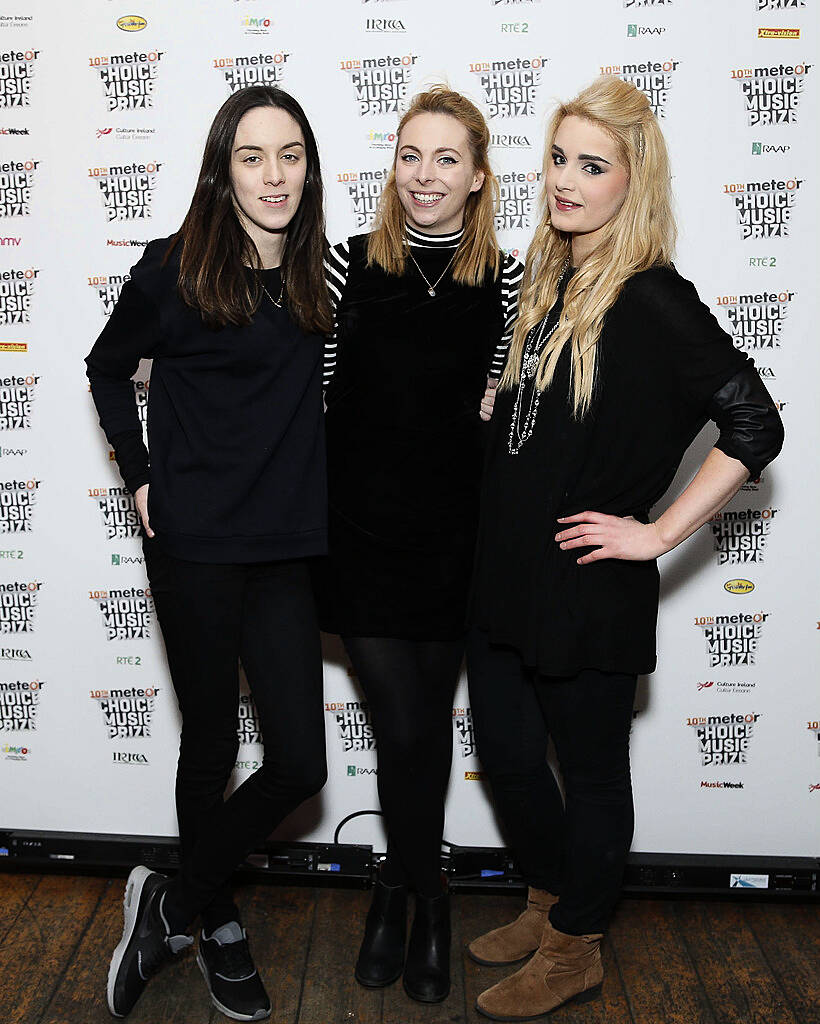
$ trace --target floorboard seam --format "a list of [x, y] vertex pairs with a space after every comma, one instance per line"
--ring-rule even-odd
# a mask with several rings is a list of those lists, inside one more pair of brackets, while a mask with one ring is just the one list
[[616, 946], [608, 935], [607, 939], [613, 958], [624, 995], [629, 1013], [632, 1020], [633, 1024], [638, 1024], [633, 1010], [631, 995], [627, 986], [621, 969]]
[[717, 1022], [720, 1018], [718, 1013], [709, 995], [699, 971], [688, 940], [685, 927], [681, 927], [680, 917], [682, 912], [680, 908], [681, 904], [673, 903], [673, 910], [674, 918], [679, 933], [682, 944], [690, 961], [700, 989], [702, 992], [712, 1017], [713, 1021]]
[[317, 912], [318, 893], [314, 892], [312, 910], [303, 963], [295, 1023], [298, 1024], [301, 1020], [301, 1014], [304, 990], [307, 976], [307, 966], [310, 955]]
[[749, 920], [748, 924], [764, 960], [770, 972], [783, 996], [785, 1002], [796, 1021], [801, 1021], [801, 1017], [797, 1007], [793, 1003], [788, 993], [783, 986], [781, 982], [780, 972], [775, 969], [768, 956], [764, 947], [761, 943], [754, 925], [753, 921]]
[[0, 947], [4, 942], [16, 924], [28, 904], [30, 899], [39, 887], [45, 876], [41, 875], [28, 894], [23, 902], [14, 918], [9, 924], [2, 936], [0, 940]]

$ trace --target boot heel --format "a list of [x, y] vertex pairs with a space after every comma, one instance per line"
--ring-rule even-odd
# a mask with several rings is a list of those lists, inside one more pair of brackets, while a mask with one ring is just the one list
[[599, 984], [578, 994], [575, 998], [575, 1003], [586, 1003], [595, 1000], [601, 996], [602, 988], [602, 983]]

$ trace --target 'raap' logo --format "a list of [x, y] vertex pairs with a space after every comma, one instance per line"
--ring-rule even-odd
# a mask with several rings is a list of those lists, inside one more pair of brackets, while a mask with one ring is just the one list
[[403, 109], [412, 78], [413, 68], [419, 57], [411, 54], [364, 58], [342, 59], [339, 64], [340, 70], [346, 72], [353, 87], [358, 112], [360, 116], [382, 115], [389, 113], [400, 113]]
[[30, 323], [30, 317], [32, 302], [35, 286], [40, 270], [34, 268], [0, 270], [0, 325], [19, 324]]
[[112, 641], [139, 639], [148, 639], [150, 635], [150, 617], [154, 610], [150, 589], [129, 588], [127, 589], [93, 590], [88, 592], [89, 599], [93, 600], [99, 607], [107, 640]]
[[325, 702], [325, 712], [331, 716], [335, 723], [338, 731], [338, 735], [344, 752], [376, 750], [376, 745], [371, 718], [368, 706], [365, 702], [352, 701], [348, 702]]
[[661, 119], [666, 117], [666, 107], [673, 82], [673, 77], [679, 68], [681, 62], [677, 60], [668, 60], [664, 61], [649, 61], [638, 64], [628, 63], [600, 66], [600, 74], [605, 75], [615, 75], [644, 92], [656, 117]]
[[291, 55], [285, 52], [261, 53], [255, 55], [214, 58], [211, 66], [222, 73], [231, 93], [248, 86], [257, 85], [277, 85], [281, 83], [284, 72], [284, 66]]
[[41, 379], [40, 375], [29, 374], [25, 376], [13, 375], [0, 378], [0, 430], [30, 429], [31, 425], [32, 406], [35, 396], [35, 389]]
[[10, 161], [0, 164], [0, 217], [28, 216], [30, 212], [31, 195], [40, 161], [30, 159], [19, 161]]
[[[38, 604], [39, 593], [42, 583], [34, 581], [17, 581], [0, 584], [0, 634], [7, 634], [27, 632], [33, 632], [35, 615]], [[28, 651], [17, 652], [5, 647], [3, 652], [12, 651], [9, 655], [3, 654], [10, 660], [29, 660]]]
[[793, 65], [735, 69], [731, 71], [732, 79], [739, 80], [744, 98], [748, 124], [752, 126], [796, 123], [798, 102], [805, 87], [806, 78], [813, 65], [804, 62]]
[[709, 693], [720, 694], [749, 694], [752, 690], [756, 689], [756, 682], [752, 681], [731, 681], [710, 680], [697, 682], [697, 689], [699, 693], [705, 690]]
[[158, 175], [163, 165], [157, 162], [113, 166], [88, 168], [88, 176], [96, 181], [100, 190], [107, 221], [119, 221], [150, 218], [152, 214], [152, 205]]
[[709, 667], [740, 665], [750, 666], [756, 664], [756, 658], [763, 626], [770, 614], [766, 612], [711, 616], [695, 616], [694, 625], [702, 629], [707, 649], [707, 658]]
[[746, 764], [750, 742], [755, 730], [755, 726], [761, 716], [759, 713], [688, 717], [685, 725], [695, 728], [702, 765]]
[[726, 316], [735, 347], [743, 351], [756, 351], [781, 347], [783, 327], [796, 292], [783, 290], [778, 292], [765, 292], [717, 296], [716, 304]]
[[31, 532], [33, 516], [37, 498], [37, 491], [40, 485], [40, 480], [31, 479], [26, 481], [14, 480], [0, 482], [0, 534]]
[[156, 705], [157, 696], [160, 691], [159, 687], [135, 688], [126, 689], [94, 690], [90, 691], [90, 697], [99, 703], [109, 739], [149, 738], [151, 734], [151, 724]]
[[140, 519], [133, 495], [124, 487], [109, 487], [107, 488], [88, 488], [88, 495], [98, 504], [107, 540], [136, 538], [140, 532]]
[[797, 193], [805, 179], [790, 178], [783, 180], [773, 179], [769, 181], [725, 184], [723, 190], [734, 202], [743, 240], [788, 236], [791, 214], [797, 198]]
[[471, 709], [467, 708], [453, 708], [453, 722], [462, 757], [469, 757], [475, 754], [476, 747]]
[[381, 170], [370, 170], [348, 171], [337, 173], [337, 182], [343, 185], [347, 193], [357, 228], [367, 226], [371, 223], [376, 211], [383, 187], [389, 173], [385, 168]]
[[124, 283], [131, 279], [129, 274], [121, 275], [101, 275], [87, 276], [88, 285], [95, 289], [101, 303], [103, 316], [109, 317], [121, 293]]
[[627, 25], [627, 38], [657, 37], [663, 34], [667, 31], [667, 26], [656, 26], [639, 25], [636, 23], [631, 23]]
[[744, 510], [725, 510], [716, 514], [710, 523], [718, 565], [733, 565], [751, 563], [758, 564], [764, 561], [764, 550], [771, 531], [772, 523], [779, 510], [775, 508], [754, 509], [748, 508]]
[[17, 680], [9, 682], [0, 682], [0, 731], [13, 732], [32, 731], [36, 729], [36, 717], [39, 709], [40, 697], [45, 682], [40, 680], [26, 681]]
[[30, 107], [30, 89], [40, 51], [30, 49], [23, 51], [8, 51], [0, 54], [0, 108], [21, 107]]
[[499, 189], [499, 200], [495, 217], [495, 227], [497, 231], [523, 229], [532, 227], [531, 216], [541, 175], [539, 171], [511, 172], [498, 175]]
[[542, 70], [550, 58], [540, 56], [530, 58], [496, 59], [473, 62], [468, 65], [468, 70], [478, 75], [483, 92], [489, 119], [499, 118], [532, 117], [535, 113], [538, 93], [542, 80]]
[[122, 110], [147, 109], [153, 107], [153, 96], [160, 63], [163, 56], [163, 51], [151, 51], [147, 52], [90, 57], [89, 64], [99, 75], [108, 111]]
[[767, 155], [783, 155], [790, 151], [792, 147], [789, 145], [770, 145], [757, 141], [751, 142], [752, 156]]

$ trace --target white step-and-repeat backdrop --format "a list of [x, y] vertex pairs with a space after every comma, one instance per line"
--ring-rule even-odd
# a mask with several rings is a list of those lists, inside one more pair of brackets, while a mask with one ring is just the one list
[[[782, 410], [788, 437], [781, 459], [684, 547], [664, 558], [659, 671], [643, 683], [633, 734], [637, 819], [634, 850], [795, 856], [820, 854], [820, 697], [817, 680], [820, 558], [817, 539], [818, 347], [818, 21], [816, 0], [489, 0], [311, 0], [287, 4], [266, 0], [74, 0], [2, 0], [0, 21], [0, 827], [169, 835], [176, 832], [172, 793], [179, 721], [143, 569], [134, 508], [97, 426], [82, 363], [147, 239], [175, 231], [188, 205], [209, 120], [230, 91], [252, 83], [279, 83], [302, 101], [321, 144], [331, 241], [368, 227], [393, 153], [398, 116], [413, 93], [444, 79], [479, 103], [489, 120], [503, 197], [496, 224], [503, 245], [523, 256], [535, 224], [545, 118], [555, 99], [569, 97], [601, 72], [621, 75], [647, 92], [670, 142], [681, 231], [678, 265], [757, 367]], [[339, 820], [352, 811], [376, 807], [376, 757], [367, 708], [336, 648], [329, 644], [324, 693], [331, 778], [325, 792], [279, 834], [329, 841]], [[501, 844], [475, 752], [468, 696], [462, 681], [453, 712], [455, 746], [445, 837], [461, 844]], [[241, 697], [238, 779], [256, 766], [262, 753], [253, 704]], [[384, 845], [379, 818], [361, 816], [344, 827], [340, 839]], [[715, 435], [708, 428], [674, 486], [684, 484]], [[133, 384], [144, 412], [151, 368], [144, 366]]]

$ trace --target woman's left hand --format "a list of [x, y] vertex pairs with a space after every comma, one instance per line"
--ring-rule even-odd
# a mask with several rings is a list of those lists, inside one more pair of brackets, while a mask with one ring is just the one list
[[594, 550], [577, 559], [577, 563], [581, 565], [604, 559], [615, 558], [626, 560], [651, 560], [666, 552], [668, 548], [663, 542], [655, 523], [642, 524], [631, 516], [622, 517], [588, 511], [571, 516], [558, 519], [560, 524], [576, 524], [558, 533], [555, 538], [562, 550], [583, 547], [594, 547]]

